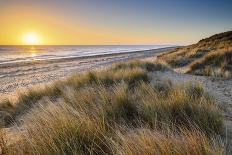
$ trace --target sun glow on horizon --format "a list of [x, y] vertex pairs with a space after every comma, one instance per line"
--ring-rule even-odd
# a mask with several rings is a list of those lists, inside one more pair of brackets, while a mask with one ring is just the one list
[[33, 32], [30, 32], [23, 35], [23, 43], [26, 45], [40, 45], [41, 43], [41, 38], [37, 33]]

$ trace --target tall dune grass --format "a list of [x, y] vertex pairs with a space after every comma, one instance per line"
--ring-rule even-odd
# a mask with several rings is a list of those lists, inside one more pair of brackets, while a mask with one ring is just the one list
[[152, 79], [150, 72], [168, 69], [164, 66], [159, 64], [147, 62], [132, 62], [117, 65], [105, 70], [96, 72], [92, 72], [74, 76], [64, 81], [58, 81], [54, 85], [45, 87], [40, 89], [31, 89], [25, 94], [20, 94], [18, 100], [13, 103], [9, 101], [2, 103], [1, 109], [9, 113], [12, 122], [14, 122], [12, 128], [19, 129], [17, 133], [20, 138], [16, 143], [4, 144], [4, 154], [100, 154], [187, 154], [223, 154], [225, 151], [223, 143], [218, 136], [221, 132], [223, 124], [223, 119], [220, 110], [207, 92], [198, 84], [187, 84], [177, 85], [170, 83], [151, 83]]

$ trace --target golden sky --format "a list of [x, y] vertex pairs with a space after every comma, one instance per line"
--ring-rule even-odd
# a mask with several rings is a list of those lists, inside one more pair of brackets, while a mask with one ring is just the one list
[[[35, 44], [60, 45], [95, 45], [118, 44], [187, 44], [195, 42], [202, 38], [213, 34], [219, 32], [227, 30], [229, 29], [232, 21], [222, 17], [218, 18], [219, 21], [223, 19], [230, 23], [222, 22], [214, 22], [217, 17], [213, 15], [206, 18], [203, 13], [197, 17], [193, 16], [197, 13], [187, 15], [181, 12], [176, 12], [176, 9], [170, 10], [174, 7], [173, 4], [162, 4], [162, 1], [158, 6], [153, 3], [147, 4], [148, 2], [135, 1], [132, 3], [127, 3], [123, 1], [101, 1], [105, 3], [90, 2], [79, 0], [71, 0], [67, 1], [61, 0], [42, 0], [38, 1], [32, 0], [9, 0], [0, 2], [0, 45], [19, 45], [37, 43]], [[168, 13], [165, 9], [169, 9]], [[191, 13], [191, 9], [187, 11]]]
[[[51, 45], [56, 44], [64, 44], [68, 45], [73, 44], [78, 44], [82, 45], [89, 44], [101, 44], [99, 45], [108, 44], [162, 44], [169, 43], [170, 40], [175, 41], [176, 38], [169, 37], [169, 39], [162, 37], [162, 34], [151, 32], [154, 34], [147, 35], [147, 31], [143, 29], [141, 33], [140, 30], [127, 29], [127, 27], [123, 29], [121, 28], [112, 28], [105, 26], [92, 25], [87, 23], [82, 23], [81, 20], [77, 20], [73, 21], [64, 17], [60, 16], [50, 16], [47, 14], [42, 12], [38, 14], [31, 15], [27, 12], [31, 11], [29, 10], [24, 11], [20, 10], [16, 10], [16, 12], [21, 12], [18, 14], [8, 14], [4, 15], [4, 18], [0, 14], [0, 19], [3, 19], [1, 22], [0, 41], [0, 44], [25, 44], [23, 37], [29, 33], [35, 33], [39, 36], [41, 44], [47, 44]], [[153, 36], [160, 36], [159, 38]], [[35, 10], [32, 11], [35, 12]]]

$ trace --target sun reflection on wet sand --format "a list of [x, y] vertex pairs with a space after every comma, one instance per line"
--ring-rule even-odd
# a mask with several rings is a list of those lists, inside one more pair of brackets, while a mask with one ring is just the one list
[[31, 56], [34, 57], [36, 56], [36, 52], [34, 51], [32, 51]]
[[38, 60], [36, 57], [38, 53], [38, 52], [34, 47], [30, 47], [29, 51], [28, 49], [28, 54], [30, 55], [31, 59], [35, 61]]

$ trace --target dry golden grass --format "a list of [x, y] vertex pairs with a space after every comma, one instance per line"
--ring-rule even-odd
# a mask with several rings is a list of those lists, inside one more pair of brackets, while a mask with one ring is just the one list
[[[153, 62], [135, 62], [119, 64], [106, 70], [76, 75], [64, 81], [59, 81], [50, 86], [39, 89], [31, 89], [25, 94], [20, 94], [18, 100], [14, 102], [6, 101], [1, 104], [1, 111], [7, 112], [10, 117], [6, 120], [5, 124], [19, 131], [16, 133], [20, 139], [17, 143], [3, 145], [5, 154], [100, 154], [116, 154], [120, 155], [125, 154], [196, 154], [225, 154], [225, 148], [222, 141], [218, 136], [221, 132], [223, 124], [223, 118], [220, 110], [210, 96], [200, 85], [191, 83], [180, 85], [175, 85], [169, 82], [157, 83], [151, 83], [152, 79], [150, 72], [158, 70], [163, 70], [168, 69], [164, 66]], [[3, 141], [6, 136], [2, 135]]]
[[[119, 136], [122, 142], [121, 147], [120, 145], [118, 149], [117, 147], [118, 154], [135, 155], [139, 155], [143, 154], [150, 155], [158, 154], [163, 155], [172, 155], [185, 154], [198, 155], [223, 154], [224, 152], [223, 148], [220, 149], [220, 140], [216, 139], [211, 139], [211, 143], [206, 137], [206, 136], [199, 132], [197, 132], [181, 131], [181, 134], [177, 134], [161, 132], [157, 131], [152, 131], [148, 129], [141, 129], [125, 134], [120, 134]], [[215, 143], [213, 142], [218, 141]]]

